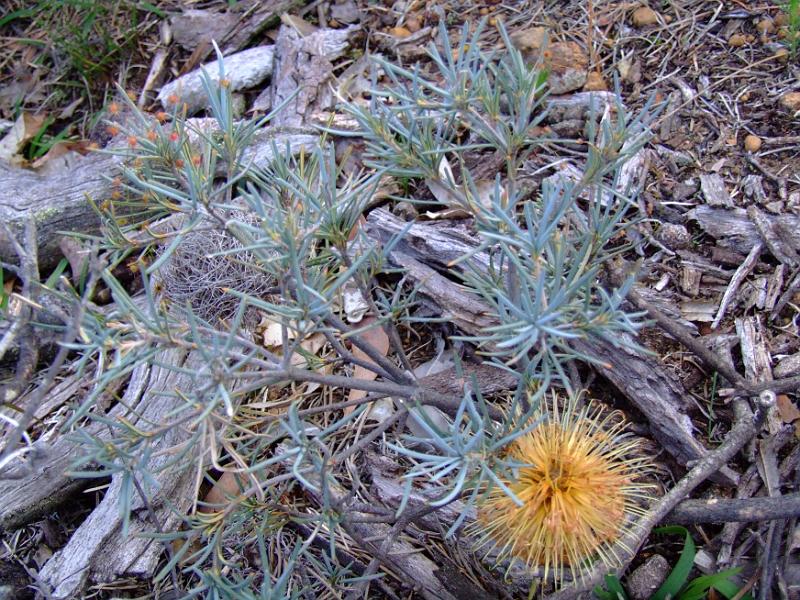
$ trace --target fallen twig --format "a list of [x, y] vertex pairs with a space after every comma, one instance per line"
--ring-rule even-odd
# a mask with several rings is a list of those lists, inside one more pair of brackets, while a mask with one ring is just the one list
[[671, 512], [665, 517], [664, 522], [680, 524], [710, 523], [717, 522], [738, 522], [742, 523], [782, 519], [800, 516], [800, 492], [783, 496], [773, 497], [739, 498], [730, 499], [686, 500], [682, 502]]

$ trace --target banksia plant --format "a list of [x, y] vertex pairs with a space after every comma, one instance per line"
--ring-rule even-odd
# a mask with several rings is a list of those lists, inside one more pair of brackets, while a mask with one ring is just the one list
[[603, 415], [602, 411], [585, 408], [577, 410], [573, 401], [560, 408], [556, 402], [544, 422], [510, 444], [507, 458], [519, 464], [515, 478], [504, 481], [505, 492], [501, 486], [494, 487], [478, 506], [478, 519], [470, 529], [480, 536], [480, 544], [494, 547], [498, 561], [515, 557], [530, 567], [543, 567], [545, 580], [551, 572], [556, 582], [563, 583], [566, 567], [571, 568], [573, 578], [581, 576], [581, 569], [595, 559], [611, 564], [615, 562], [612, 546], [631, 521], [631, 516], [642, 513], [642, 501], [647, 498], [650, 486], [639, 481], [649, 469], [648, 460], [641, 456], [640, 440], [624, 437], [625, 422], [614, 412]]
[[[642, 320], [622, 305], [628, 286], [610, 287], [603, 272], [610, 259], [627, 249], [626, 233], [639, 214], [621, 175], [623, 166], [647, 141], [651, 111], [631, 117], [619, 101], [590, 106], [580, 151], [582, 176], [575, 181], [555, 176], [537, 184], [536, 149], [561, 142], [540, 136], [547, 110], [546, 72], [525, 62], [501, 28], [508, 52], [481, 50], [481, 31], [464, 27], [454, 48], [442, 20], [439, 45], [431, 45], [428, 67], [409, 68], [378, 60], [389, 82], [372, 90], [369, 106], [354, 102], [342, 106], [360, 129], [327, 133], [358, 136], [364, 142], [363, 171], [351, 172], [338, 163], [334, 146], [322, 135], [309, 150], [291, 152], [290, 134], [260, 131], [270, 120], [234, 122], [230, 89], [204, 77], [213, 123], [187, 121], [176, 98], [171, 112], [148, 117], [131, 105], [132, 125], [115, 126], [133, 141], [117, 150], [126, 158], [111, 199], [98, 205], [106, 228], [97, 242], [110, 266], [135, 261], [143, 293], [135, 298], [109, 267], [97, 272], [115, 300], [111, 309], [91, 312], [80, 326], [83, 368], [96, 363], [95, 385], [66, 427], [86, 418], [108, 431], [107, 438], [81, 433], [86, 453], [74, 467], [85, 477], [117, 478], [121, 516], [129, 520], [136, 502], [161, 507], [158, 478], [190, 472], [198, 507], [206, 485], [226, 474], [238, 483], [223, 504], [175, 510], [172, 530], [157, 532], [170, 557], [154, 580], [171, 578], [177, 591], [185, 581], [188, 595], [248, 599], [289, 597], [367, 597], [382, 558], [402, 555], [391, 547], [422, 511], [436, 512], [457, 501], [464, 507], [442, 519], [448, 536], [461, 535], [463, 522], [478, 509], [478, 521], [470, 526], [483, 543], [563, 581], [568, 567], [575, 571], [593, 560], [614, 561], [611, 545], [628, 526], [647, 487], [635, 482], [646, 464], [616, 418], [570, 407], [543, 411], [549, 390], [575, 387], [565, 371], [570, 360], [599, 361], [572, 348], [575, 339], [602, 338], [629, 345]], [[484, 324], [441, 324], [453, 315], [430, 316], [427, 282], [395, 263], [411, 224], [381, 243], [361, 223], [375, 204], [417, 197], [469, 215], [477, 245], [447, 260], [447, 275], [458, 279], [465, 297], [483, 304]], [[162, 410], [135, 423], [107, 418], [102, 408], [109, 389], [135, 390], [131, 373], [152, 365], [181, 382], [141, 398], [165, 400]], [[432, 389], [415, 371], [402, 334], [428, 322], [452, 349], [454, 390]], [[368, 479], [355, 471], [378, 451], [403, 482], [401, 497], [377, 505]], [[511, 375], [506, 398], [483, 394], [482, 382], [463, 358], [467, 351], [483, 357], [485, 365]], [[355, 284], [373, 324], [347, 323], [346, 287]], [[269, 157], [256, 166], [252, 146], [271, 138]], [[402, 197], [387, 192], [401, 179], [410, 182]], [[262, 333], [277, 325], [279, 350]], [[491, 174], [472, 166], [491, 160]]]

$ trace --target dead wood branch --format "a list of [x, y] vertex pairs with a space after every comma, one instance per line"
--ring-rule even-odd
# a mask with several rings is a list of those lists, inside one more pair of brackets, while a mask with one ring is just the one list
[[732, 522], [745, 523], [770, 520], [794, 518], [800, 516], [800, 493], [774, 497], [768, 497], [698, 500], [686, 500], [682, 502], [664, 518], [664, 522], [680, 524], [712, 523], [717, 522]]

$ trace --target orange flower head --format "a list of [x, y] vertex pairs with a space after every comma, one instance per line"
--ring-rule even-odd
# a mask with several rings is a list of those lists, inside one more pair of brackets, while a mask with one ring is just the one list
[[495, 547], [498, 562], [515, 556], [529, 567], [543, 566], [545, 579], [551, 571], [557, 583], [563, 583], [565, 567], [572, 569], [573, 577], [580, 577], [584, 566], [597, 558], [608, 564], [617, 563], [611, 544], [627, 529], [632, 515], [642, 514], [641, 501], [649, 496], [650, 485], [636, 482], [638, 478], [650, 470], [650, 462], [639, 455], [640, 441], [622, 436], [625, 424], [616, 412], [601, 418], [599, 411], [576, 410], [572, 403], [561, 409], [556, 402], [543, 423], [515, 440], [508, 449], [507, 458], [521, 465], [516, 471], [516, 478], [503, 481], [520, 502], [521, 506], [499, 487], [494, 487], [478, 506], [478, 519], [471, 527], [472, 534], [479, 536], [479, 544]]

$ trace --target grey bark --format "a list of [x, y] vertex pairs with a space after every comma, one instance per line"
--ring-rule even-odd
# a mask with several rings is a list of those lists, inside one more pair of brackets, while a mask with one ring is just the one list
[[273, 121], [275, 125], [298, 127], [311, 122], [311, 117], [314, 112], [331, 108], [334, 103], [333, 92], [328, 84], [332, 77], [333, 68], [332, 61], [342, 55], [349, 45], [349, 39], [359, 27], [355, 26], [340, 30], [323, 29], [304, 36], [288, 25], [282, 25], [275, 44], [275, 64], [272, 76], [272, 85], [255, 100], [253, 110], [265, 111], [285, 104]]
[[[59, 245], [64, 233], [96, 234], [100, 231], [101, 220], [90, 201], [99, 204], [110, 197], [113, 190], [110, 179], [123, 163], [123, 157], [102, 153], [93, 153], [78, 159], [74, 169], [45, 175], [26, 169], [13, 167], [0, 161], [0, 218], [9, 224], [15, 233], [21, 234], [27, 221], [32, 218], [37, 224], [39, 268], [43, 273], [58, 263], [63, 255]], [[317, 132], [309, 128], [283, 128], [271, 127], [258, 131], [251, 145], [244, 151], [242, 159], [245, 164], [261, 167], [266, 166], [274, 157], [274, 148], [282, 153], [288, 144], [290, 151], [296, 153], [302, 148], [310, 149], [316, 146], [319, 138]], [[10, 241], [0, 230], [0, 260], [14, 264], [18, 259]], [[206, 132], [214, 130], [217, 124], [210, 119], [189, 119], [190, 125]], [[199, 143], [200, 136], [189, 135], [190, 139]]]
[[[87, 581], [106, 582], [125, 576], [145, 577], [152, 574], [163, 551], [162, 544], [140, 534], [159, 528], [152, 523], [149, 510], [135, 492], [131, 508], [130, 524], [127, 538], [122, 535], [123, 522], [119, 506], [123, 483], [122, 475], [116, 473], [101, 502], [73, 534], [66, 546], [50, 558], [40, 572], [41, 581], [51, 587], [53, 599], [75, 598]], [[162, 352], [152, 362], [143, 364], [136, 368], [120, 405], [136, 407], [135, 411], [126, 412], [125, 418], [147, 431], [168, 420], [167, 416], [183, 403], [176, 391], [194, 389], [204, 383], [197, 375], [204, 361], [200, 354], [171, 349]], [[172, 427], [158, 442], [158, 450], [148, 462], [147, 469], [154, 474], [156, 489], [146, 488], [150, 493], [150, 505], [156, 512], [160, 525], [167, 531], [174, 530], [192, 503], [193, 471], [176, 467], [158, 470], [173, 457], [164, 451], [185, 441], [191, 433], [182, 427]], [[163, 364], [185, 369], [180, 371], [159, 366]]]
[[[760, 229], [753, 223], [746, 210], [738, 209], [713, 208], [703, 205], [689, 211], [688, 217], [697, 221], [704, 231], [718, 240], [719, 245], [744, 255], [748, 254], [757, 243], [764, 241], [760, 231], [766, 231], [772, 245], [779, 244], [786, 249], [786, 253], [796, 253], [800, 248], [800, 217], [792, 214], [772, 215], [761, 214]], [[776, 257], [781, 259], [780, 252]]]
[[[0, 218], [10, 225], [14, 233], [22, 233], [25, 222], [32, 219], [36, 222], [38, 235], [38, 252], [40, 268], [44, 270], [56, 263], [61, 255], [59, 248], [59, 233], [67, 231], [96, 232], [101, 221], [86, 198], [90, 198], [98, 203], [111, 195], [111, 183], [104, 178], [116, 170], [121, 162], [121, 158], [105, 154], [96, 153], [80, 158], [72, 169], [48, 177], [29, 170], [13, 167], [0, 161]], [[0, 260], [11, 263], [17, 261], [10, 239], [0, 230]]]

